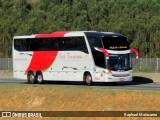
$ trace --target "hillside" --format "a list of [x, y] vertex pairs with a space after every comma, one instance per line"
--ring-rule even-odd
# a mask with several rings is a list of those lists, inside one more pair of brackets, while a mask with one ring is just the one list
[[55, 31], [68, 31], [85, 30], [108, 31], [112, 31], [120, 33], [126, 35], [130, 42], [131, 46], [139, 50], [141, 57], [160, 57], [160, 40], [159, 42], [160, 34], [160, 0], [44, 0], [0, 0], [0, 57], [11, 57], [11, 51], [12, 37], [16, 35], [24, 35], [42, 33], [49, 33]]

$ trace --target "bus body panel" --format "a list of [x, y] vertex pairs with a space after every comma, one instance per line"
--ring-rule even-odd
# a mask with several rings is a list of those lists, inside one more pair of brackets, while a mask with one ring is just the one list
[[106, 80], [105, 82], [114, 82], [112, 81], [117, 82], [121, 82], [128, 81], [132, 81], [132, 70], [128, 71], [122, 72], [113, 72], [112, 75], [106, 75], [105, 81]]
[[[14, 59], [14, 76], [15, 78], [26, 79], [26, 76], [28, 71], [33, 71], [35, 74], [37, 71], [41, 71], [43, 72], [44, 80], [69, 80], [74, 81], [74, 80], [78, 81], [82, 81], [83, 79], [84, 70], [85, 71], [89, 71], [91, 68], [90, 63], [91, 65], [92, 61], [89, 54], [84, 53], [82, 52], [76, 51], [70, 52], [72, 51], [67, 51], [63, 52], [58, 52], [58, 53], [54, 61], [45, 69], [41, 68], [41, 64], [37, 65], [39, 63], [43, 63], [43, 64], [47, 63], [47, 57], [49, 58], [53, 56], [48, 56], [40, 62], [38, 62], [41, 58], [41, 56], [34, 56], [36, 60], [38, 61], [32, 62], [34, 53], [32, 52], [26, 52], [28, 53], [23, 52], [19, 53], [20, 52], [14, 52], [14, 56], [18, 56], [17, 57], [12, 59]], [[44, 54], [48, 52], [43, 52]], [[77, 76], [82, 76], [80, 77]], [[32, 67], [29, 67], [30, 66]]]
[[[112, 70], [112, 73], [109, 73], [109, 69], [104, 68], [96, 66], [95, 63], [90, 45], [87, 38], [85, 34], [86, 33], [81, 31], [77, 32], [76, 31], [74, 32], [66, 32], [62, 34], [58, 34], [58, 35], [62, 35], [59, 37], [73, 37], [82, 36], [85, 38], [85, 42], [87, 47], [88, 53], [81, 51], [18, 51], [14, 49], [14, 40], [13, 41], [13, 69], [14, 77], [20, 79], [24, 79], [25, 81], [27, 77], [27, 73], [31, 71], [32, 71], [35, 75], [37, 71], [41, 71], [43, 75], [44, 80], [51, 81], [83, 81], [84, 73], [89, 71], [92, 76], [92, 81], [95, 82], [111, 82], [128, 81], [132, 81], [132, 70], [124, 71], [116, 71]], [[15, 36], [14, 39], [15, 39], [36, 38], [51, 37], [56, 36], [57, 37], [57, 32], [56, 34], [52, 35], [47, 34], [43, 35], [43, 34], [27, 36]], [[117, 51], [113, 50], [107, 50], [109, 54], [129, 54], [132, 52], [129, 50]], [[113, 34], [115, 33], [109, 32], [105, 32], [102, 34]]]
[[20, 52], [20, 53], [16, 51], [12, 54], [15, 54], [13, 55], [17, 57], [13, 57], [13, 74], [15, 78], [26, 79], [26, 74], [27, 76], [26, 72], [25, 72], [29, 65], [32, 59], [32, 56], [33, 52], [26, 52], [28, 53]]
[[76, 51], [70, 52], [72, 51], [66, 51], [64, 52], [59, 52], [54, 63], [52, 65], [46, 72], [47, 74], [47, 72], [54, 73], [55, 76], [57, 76], [56, 79], [55, 78], [45, 77], [45, 75], [44, 74], [44, 79], [46, 80], [65, 80], [67, 79], [69, 81], [74, 81], [74, 80], [78, 81], [82, 81], [83, 77], [82, 78], [83, 71], [86, 71], [91, 69], [90, 66], [90, 62], [92, 62], [92, 61], [89, 56], [88, 54], [82, 52]]

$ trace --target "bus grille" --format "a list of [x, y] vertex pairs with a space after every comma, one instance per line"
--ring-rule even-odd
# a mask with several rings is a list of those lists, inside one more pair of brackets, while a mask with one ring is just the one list
[[130, 74], [112, 74], [113, 77], [126, 77], [130, 76]]

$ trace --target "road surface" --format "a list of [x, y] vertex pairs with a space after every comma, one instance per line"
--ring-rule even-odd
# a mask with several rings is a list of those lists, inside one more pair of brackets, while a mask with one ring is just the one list
[[[60, 85], [58, 86], [79, 87], [83, 87], [81, 88], [85, 87], [98, 88], [110, 89], [117, 90], [145, 90], [156, 91], [160, 91], [160, 83], [155, 83], [151, 82], [153, 83], [145, 82], [126, 82], [114, 84], [104, 83], [95, 83], [91, 86], [87, 86], [85, 85], [81, 82], [46, 82], [42, 85], [50, 85], [55, 86]], [[28, 85], [26, 84], [31, 85], [29, 84], [28, 84], [26, 80], [22, 80], [9, 78], [0, 78], [0, 85], [10, 84], [17, 85]]]

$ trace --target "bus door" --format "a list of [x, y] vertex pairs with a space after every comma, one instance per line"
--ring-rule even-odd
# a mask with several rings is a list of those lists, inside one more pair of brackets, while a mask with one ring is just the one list
[[105, 67], [106, 69], [105, 58], [104, 53], [99, 51], [92, 51], [94, 61], [96, 66], [95, 73], [95, 80], [98, 81], [103, 81], [105, 78], [104, 73], [105, 75]]
[[106, 59], [104, 55], [104, 52], [94, 49], [97, 48], [102, 48], [103, 46], [101, 40], [101, 38], [97, 36], [87, 35], [87, 37], [91, 50], [94, 62], [96, 67], [95, 68], [94, 75], [96, 76], [94, 76], [96, 81], [101, 81], [101, 80], [103, 81], [105, 79], [104, 74], [104, 72], [106, 68]]

